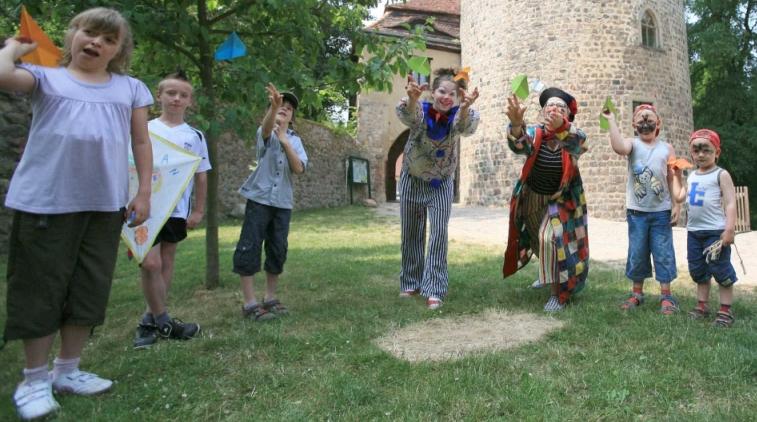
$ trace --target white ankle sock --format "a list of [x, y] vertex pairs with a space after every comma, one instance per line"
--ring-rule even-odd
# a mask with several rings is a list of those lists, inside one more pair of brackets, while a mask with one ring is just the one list
[[45, 365], [38, 367], [29, 369], [24, 367], [23, 371], [24, 379], [24, 383], [29, 383], [35, 381], [42, 380], [46, 380], [49, 378], [48, 371], [48, 367], [45, 363]]
[[63, 359], [58, 357], [54, 360], [53, 375], [53, 379], [57, 379], [59, 376], [68, 374], [73, 372], [77, 370], [81, 358]]

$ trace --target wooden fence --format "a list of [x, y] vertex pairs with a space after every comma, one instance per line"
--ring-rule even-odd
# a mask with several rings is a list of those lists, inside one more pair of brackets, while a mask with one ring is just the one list
[[736, 186], [736, 200], [737, 212], [735, 232], [738, 233], [751, 231], [750, 216], [749, 203], [748, 188], [745, 186]]

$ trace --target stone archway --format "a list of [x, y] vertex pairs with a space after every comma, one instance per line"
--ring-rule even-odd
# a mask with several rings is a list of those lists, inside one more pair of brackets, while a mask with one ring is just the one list
[[402, 154], [409, 135], [409, 130], [405, 130], [394, 141], [388, 152], [387, 159], [385, 165], [385, 184], [386, 202], [395, 202], [397, 199], [397, 176], [401, 167], [401, 161], [398, 160]]

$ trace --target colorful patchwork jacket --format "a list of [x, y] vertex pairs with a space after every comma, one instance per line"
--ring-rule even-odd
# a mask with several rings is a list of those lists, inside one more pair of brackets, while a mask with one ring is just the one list
[[549, 137], [556, 136], [562, 144], [562, 176], [559, 190], [548, 203], [549, 222], [554, 229], [560, 284], [559, 302], [565, 303], [572, 294], [583, 288], [588, 273], [589, 259], [589, 245], [587, 227], [587, 207], [581, 178], [577, 163], [578, 157], [588, 149], [584, 145], [587, 137], [582, 131], [571, 126], [570, 130], [556, 134], [550, 132], [542, 125], [528, 127], [518, 140], [508, 136], [508, 145], [513, 152], [527, 156], [519, 179], [515, 186], [510, 203], [509, 226], [508, 240], [504, 258], [503, 274], [505, 278], [513, 274], [528, 263], [533, 253], [524, 218], [520, 213], [519, 203], [525, 193], [523, 187], [534, 165], [543, 141]]
[[480, 118], [479, 113], [472, 109], [468, 109], [468, 118], [461, 123], [458, 106], [453, 107], [447, 114], [438, 113], [431, 106], [430, 102], [419, 102], [415, 113], [408, 109], [407, 104], [408, 98], [404, 97], [396, 107], [396, 112], [401, 122], [410, 128], [409, 138], [405, 146], [402, 171], [423, 179], [435, 187], [439, 186], [442, 180], [453, 175], [457, 166], [458, 154], [457, 142], [461, 136], [467, 136], [472, 134], [476, 131]]

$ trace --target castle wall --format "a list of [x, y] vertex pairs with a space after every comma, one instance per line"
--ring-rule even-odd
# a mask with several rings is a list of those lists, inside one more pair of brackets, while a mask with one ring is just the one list
[[[579, 162], [586, 189], [590, 213], [598, 218], [624, 219], [626, 160], [612, 151], [609, 145], [609, 134], [599, 131], [598, 117], [605, 99], [609, 94], [618, 107], [621, 131], [627, 137], [634, 136], [631, 125], [633, 101], [654, 102], [663, 120], [661, 136], [671, 142], [679, 155], [685, 154], [688, 137], [693, 125], [684, 7], [680, 0], [633, 0], [576, 1], [568, 3], [551, 0], [461, 0], [461, 24], [462, 66], [471, 66], [472, 86], [478, 86], [482, 94], [476, 104], [483, 117], [478, 132], [462, 141], [460, 191], [462, 201], [469, 204], [503, 206], [507, 204], [514, 184], [524, 161], [509, 151], [503, 129], [508, 122], [505, 114], [507, 98], [511, 93], [510, 82], [517, 74], [527, 74], [530, 80], [539, 79], [547, 86], [558, 86], [576, 97], [580, 107], [575, 123], [587, 133], [589, 150]], [[646, 10], [651, 10], [657, 21], [659, 48], [643, 47], [641, 36], [641, 18]], [[534, 121], [539, 108], [538, 95], [528, 97], [527, 121]]]

